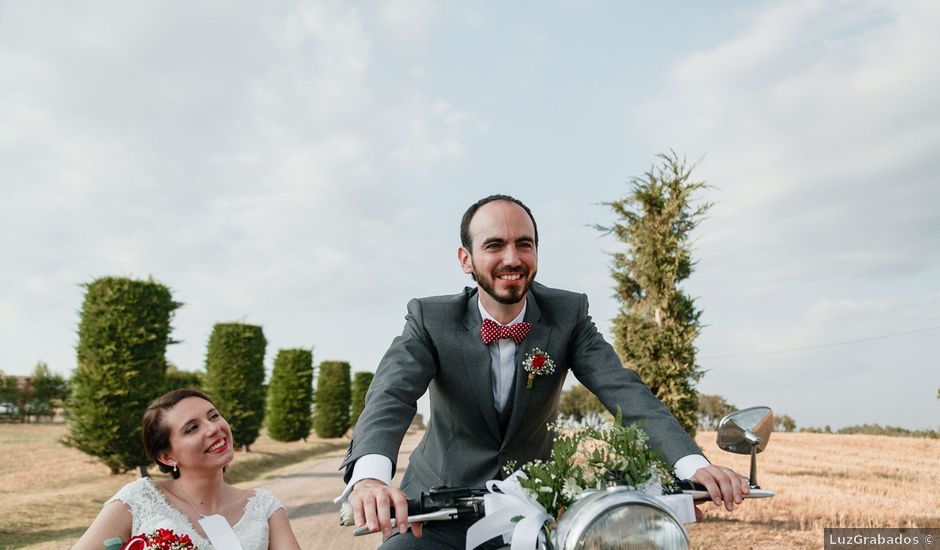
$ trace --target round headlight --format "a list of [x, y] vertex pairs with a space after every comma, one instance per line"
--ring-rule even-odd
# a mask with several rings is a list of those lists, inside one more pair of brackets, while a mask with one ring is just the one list
[[574, 503], [565, 513], [559, 522], [555, 535], [555, 548], [559, 550], [689, 550], [690, 544], [686, 531], [667, 509], [654, 499], [625, 487], [615, 487], [586, 495]]

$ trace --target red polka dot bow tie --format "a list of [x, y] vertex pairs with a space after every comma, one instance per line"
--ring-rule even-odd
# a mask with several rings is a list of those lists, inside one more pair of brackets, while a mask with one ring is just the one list
[[517, 345], [526, 337], [530, 330], [531, 326], [528, 322], [521, 322], [508, 325], [502, 325], [490, 319], [484, 319], [481, 328], [481, 335], [483, 343], [488, 345], [500, 339], [512, 339]]

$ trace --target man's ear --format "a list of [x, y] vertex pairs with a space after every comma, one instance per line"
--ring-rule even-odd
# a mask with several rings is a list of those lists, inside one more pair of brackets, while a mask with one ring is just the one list
[[467, 249], [463, 247], [459, 247], [457, 251], [458, 259], [464, 272], [464, 273], [471, 274], [473, 273], [472, 257], [470, 253]]

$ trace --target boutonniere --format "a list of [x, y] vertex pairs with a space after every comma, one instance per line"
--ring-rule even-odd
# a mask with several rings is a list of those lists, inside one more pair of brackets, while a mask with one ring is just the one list
[[543, 351], [536, 347], [532, 349], [526, 357], [523, 363], [524, 369], [528, 374], [528, 378], [526, 388], [531, 390], [535, 376], [540, 376], [553, 373], [555, 369], [555, 365], [551, 358]]

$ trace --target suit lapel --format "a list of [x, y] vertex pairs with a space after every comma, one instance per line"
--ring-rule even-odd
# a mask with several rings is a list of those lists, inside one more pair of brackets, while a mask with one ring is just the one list
[[460, 354], [464, 362], [464, 366], [469, 380], [479, 381], [483, 383], [471, 383], [467, 386], [473, 394], [467, 396], [479, 406], [481, 414], [497, 442], [501, 439], [494, 399], [491, 360], [489, 348], [481, 342], [482, 317], [479, 310], [477, 292], [471, 292], [468, 298], [464, 322], [466, 333], [463, 338], [458, 338], [459, 342], [467, 342]]
[[524, 418], [529, 399], [532, 392], [526, 388], [528, 373], [524, 371], [523, 363], [526, 357], [533, 348], [547, 349], [551, 332], [551, 328], [541, 322], [541, 315], [540, 310], [532, 292], [528, 292], [527, 299], [525, 321], [531, 324], [530, 332], [517, 349], [514, 391], [513, 400], [513, 407], [503, 443], [501, 448], [505, 448]]

